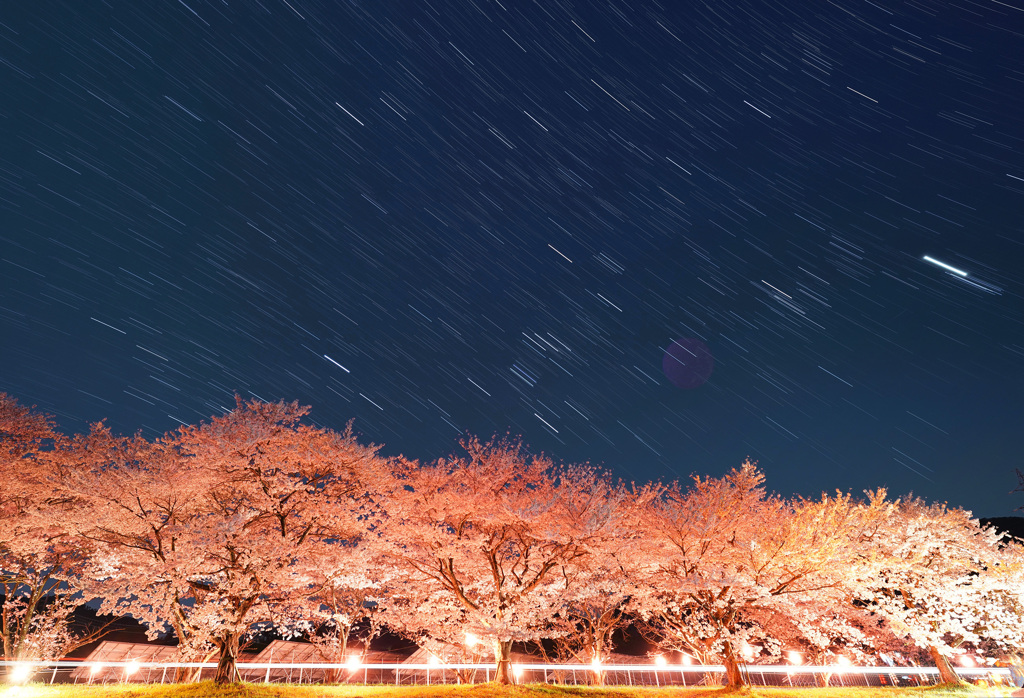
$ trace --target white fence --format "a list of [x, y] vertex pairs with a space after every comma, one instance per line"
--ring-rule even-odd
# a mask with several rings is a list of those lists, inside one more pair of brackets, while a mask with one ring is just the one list
[[[495, 669], [494, 664], [396, 663], [255, 663], [239, 662], [237, 666], [242, 679], [253, 682], [294, 683], [322, 683], [329, 677], [337, 683], [411, 685], [474, 683], [491, 680]], [[722, 665], [624, 664], [589, 665], [582, 664], [512, 663], [512, 673], [517, 683], [550, 683], [580, 685], [595, 683], [595, 675], [601, 674], [606, 685], [690, 686], [716, 684], [724, 669]], [[173, 681], [179, 669], [186, 669], [202, 678], [211, 678], [217, 665], [213, 663], [182, 663], [125, 661], [109, 662], [57, 661], [52, 662], [0, 662], [0, 667], [8, 683], [26, 682], [96, 684], [121, 683], [161, 683]], [[741, 665], [748, 682], [755, 685], [801, 686], [829, 685], [860, 686], [868, 685], [903, 686], [938, 683], [938, 670], [932, 667]], [[1010, 669], [1001, 667], [956, 668], [962, 679], [1005, 685], [1010, 683]]]

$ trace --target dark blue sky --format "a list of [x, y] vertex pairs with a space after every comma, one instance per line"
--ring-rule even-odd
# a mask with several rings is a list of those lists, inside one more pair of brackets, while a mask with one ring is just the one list
[[[987, 516], [1010, 515], [1024, 496], [1012, 496], [1024, 415], [1024, 232], [1024, 5], [1018, 2], [844, 0], [796, 3], [518, 2], [483, 0], [358, 3], [290, 0], [59, 3], [42, 0], [6, 8], [0, 32], [0, 389], [56, 415], [67, 430], [106, 417], [114, 430], [154, 435], [229, 408], [235, 394], [310, 403], [316, 422], [340, 428], [351, 418], [364, 438], [425, 461], [451, 452], [460, 433], [520, 433], [531, 448], [564, 460], [602, 463], [629, 480], [723, 473], [749, 456], [761, 462], [771, 488], [786, 494], [879, 487], [944, 500]], [[714, 369], [707, 381], [665, 378], [662, 359], [673, 340], [701, 340], [710, 350]]]

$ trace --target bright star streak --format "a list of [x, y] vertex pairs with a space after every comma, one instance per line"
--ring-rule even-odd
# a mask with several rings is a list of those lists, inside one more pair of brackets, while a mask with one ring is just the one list
[[559, 433], [557, 429], [553, 427], [550, 423], [538, 414], [534, 412], [534, 416], [536, 417], [553, 431], [557, 434]]
[[969, 273], [951, 266], [945, 263], [925, 255], [922, 259], [948, 271], [963, 277], [967, 277]]
[[335, 365], [342, 369], [347, 373], [351, 373], [351, 371], [324, 353], [323, 357]]

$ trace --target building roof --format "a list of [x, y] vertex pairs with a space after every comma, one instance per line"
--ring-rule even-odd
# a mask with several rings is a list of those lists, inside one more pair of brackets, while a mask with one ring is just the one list
[[115, 662], [125, 662], [134, 660], [140, 662], [177, 662], [177, 647], [147, 643], [125, 642], [103, 640], [83, 660], [83, 665], [73, 670], [71, 677], [76, 680], [85, 680], [102, 681], [115, 679], [120, 681], [124, 670], [120, 667], [103, 667], [104, 664]]
[[[280, 640], [274, 640], [253, 657], [246, 660], [255, 663], [281, 663], [285, 664], [302, 663], [325, 663], [331, 661], [321, 655], [316, 646], [312, 643]], [[392, 652], [370, 651], [365, 653], [360, 645], [349, 645], [347, 656], [359, 656], [362, 663], [376, 664], [381, 663], [397, 663], [403, 661], [404, 655]]]

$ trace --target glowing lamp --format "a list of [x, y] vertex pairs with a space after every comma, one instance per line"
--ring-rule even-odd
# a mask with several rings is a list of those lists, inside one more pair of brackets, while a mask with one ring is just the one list
[[131, 676], [138, 672], [139, 668], [138, 662], [136, 660], [132, 660], [125, 666], [124, 671], [126, 676]]
[[843, 656], [839, 656], [836, 661], [837, 665], [844, 668], [851, 666], [851, 661], [847, 657]]
[[359, 655], [350, 655], [347, 660], [345, 664], [349, 671], [356, 671], [361, 665], [361, 661]]
[[432, 665], [436, 665], [440, 663], [440, 659], [437, 657], [433, 655], [431, 655], [428, 660], [428, 663]]
[[90, 667], [90, 675], [94, 675], [100, 671], [104, 668], [104, 664], [96, 662], [98, 663], [93, 663]]
[[667, 661], [665, 657], [661, 655], [657, 655], [655, 658], [655, 664], [659, 666], [667, 666]]
[[795, 651], [790, 651], [787, 655], [789, 662], [794, 665], [798, 665], [802, 664], [802, 657], [800, 653]]
[[12, 683], [22, 683], [27, 681], [32, 675], [34, 670], [32, 664], [18, 663], [20, 664], [15, 664], [9, 673], [9, 681]]
[[476, 635], [467, 632], [465, 636], [465, 644], [469, 647], [473, 647], [479, 643], [479, 639]]
[[975, 667], [977, 664], [974, 658], [968, 655], [963, 655], [960, 659], [960, 664], [964, 667]]
[[513, 673], [514, 677], [518, 680], [522, 678], [524, 672], [521, 667], [517, 666], [513, 668]]

